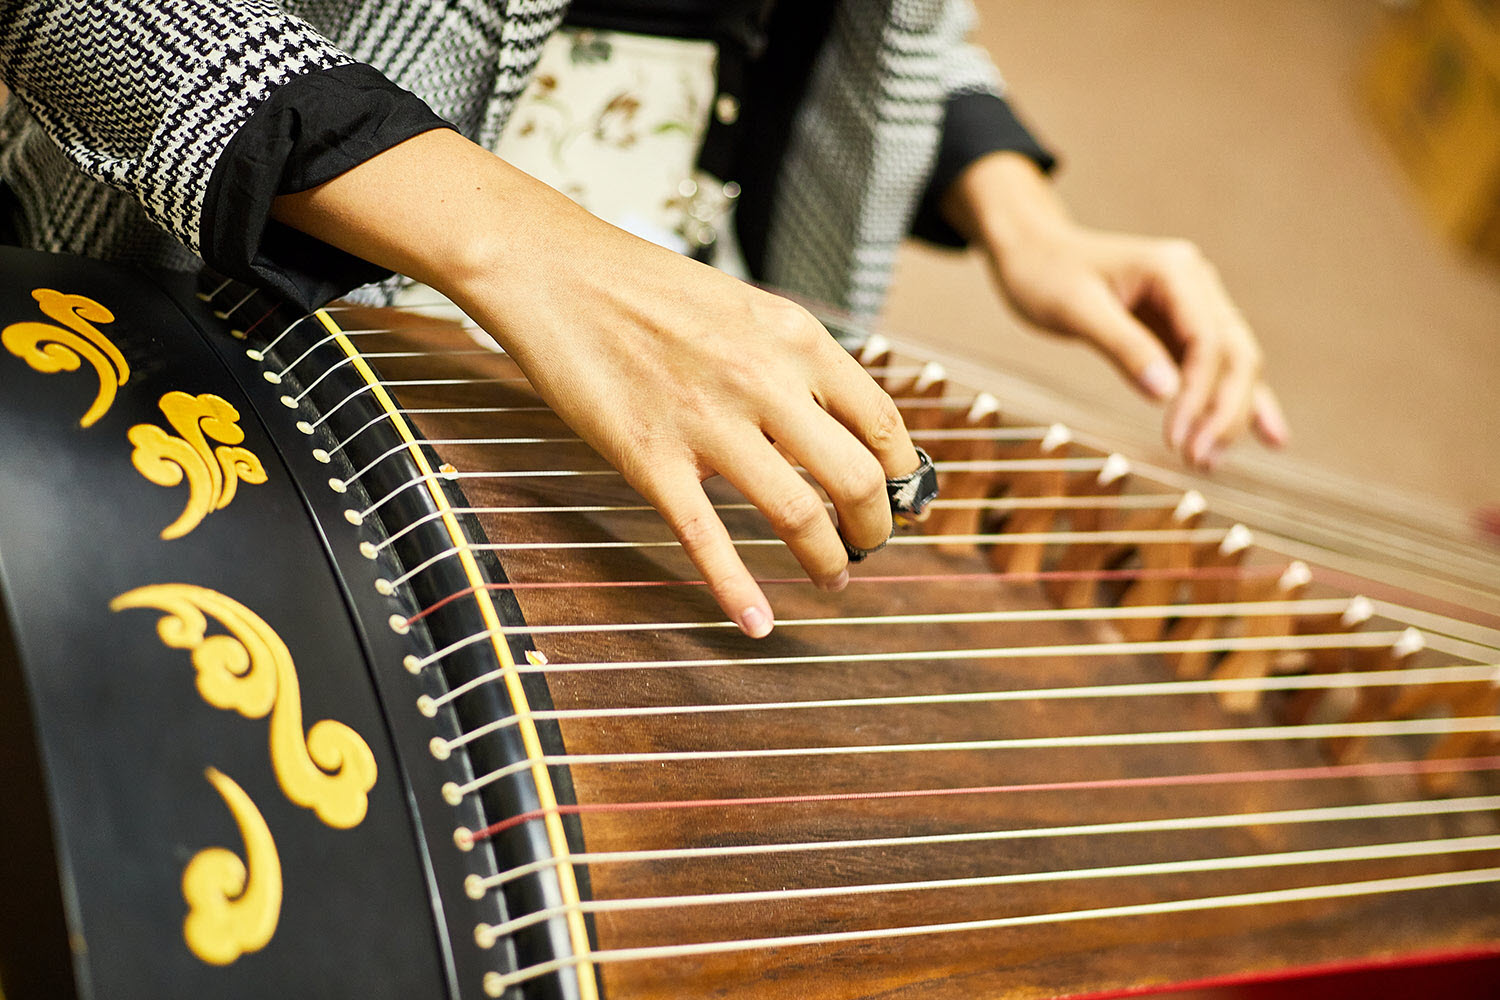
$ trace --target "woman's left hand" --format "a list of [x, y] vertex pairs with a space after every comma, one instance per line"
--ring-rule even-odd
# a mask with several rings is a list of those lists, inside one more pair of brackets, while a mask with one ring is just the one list
[[1258, 342], [1225, 290], [1214, 268], [1191, 242], [1102, 232], [1073, 223], [1045, 177], [1029, 159], [1014, 153], [994, 153], [975, 161], [951, 186], [942, 205], [951, 222], [986, 250], [1000, 290], [1022, 317], [1048, 331], [1090, 342], [1148, 396], [1168, 403], [1163, 432], [1170, 447], [1199, 468], [1212, 468], [1228, 444], [1250, 425], [1265, 444], [1280, 447], [1289, 434], [1277, 400], [1262, 378], [1262, 355]]

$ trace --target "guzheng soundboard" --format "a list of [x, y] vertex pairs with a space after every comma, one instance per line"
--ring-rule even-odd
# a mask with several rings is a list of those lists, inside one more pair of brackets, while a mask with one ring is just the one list
[[[944, 489], [926, 522], [905, 527], [834, 596], [813, 590], [763, 518], [722, 482], [707, 487], [779, 615], [772, 637], [752, 642], [725, 621], [661, 519], [533, 393], [520, 369], [481, 332], [419, 305], [400, 312], [341, 306], [303, 317], [232, 284], [0, 248], [0, 833], [0, 982], [9, 1000], [43, 997], [861, 998], [1106, 997], [1229, 983], [1269, 998], [1279, 980], [1316, 970], [1428, 966], [1500, 956], [1500, 561], [1482, 551], [1418, 546], [1397, 532], [1345, 528], [1342, 548], [1317, 517], [1249, 497], [1133, 460], [1021, 406], [1018, 392], [875, 337], [845, 332], [856, 357], [897, 400], [916, 441], [935, 458]], [[1448, 996], [1496, 996], [1487, 979]]]

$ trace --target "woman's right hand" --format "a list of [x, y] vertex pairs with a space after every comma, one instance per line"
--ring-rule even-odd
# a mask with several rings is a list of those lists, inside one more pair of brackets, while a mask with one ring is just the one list
[[[725, 612], [750, 636], [763, 637], [773, 625], [771, 606], [740, 558], [701, 483], [720, 474], [762, 511], [816, 584], [836, 591], [847, 581], [847, 555], [839, 533], [856, 548], [877, 548], [891, 533], [891, 513], [884, 480], [914, 471], [919, 460], [892, 400], [804, 308], [603, 223], [561, 195], [446, 129], [417, 136], [316, 189], [277, 199], [275, 217], [324, 241], [425, 282], [448, 295], [505, 347], [546, 401], [662, 514]], [[802, 465], [833, 502], [838, 528], [814, 489], [792, 463]]]

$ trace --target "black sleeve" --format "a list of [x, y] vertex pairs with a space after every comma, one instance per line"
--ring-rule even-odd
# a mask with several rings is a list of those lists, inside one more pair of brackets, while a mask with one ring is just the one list
[[943, 246], [963, 247], [967, 241], [943, 218], [940, 208], [941, 198], [955, 179], [974, 161], [990, 152], [1013, 151], [1029, 157], [1045, 172], [1050, 173], [1056, 166], [1056, 157], [1042, 145], [1019, 119], [1007, 101], [991, 92], [968, 92], [951, 96], [946, 103], [941, 141], [935, 163], [911, 227], [912, 235]]
[[304, 74], [278, 87], [232, 138], [210, 176], [201, 218], [202, 256], [220, 273], [267, 288], [305, 310], [317, 307], [359, 285], [389, 277], [390, 272], [273, 220], [270, 215], [274, 197], [306, 190], [332, 179], [417, 134], [450, 126], [416, 96], [396, 86], [370, 66], [349, 64]]

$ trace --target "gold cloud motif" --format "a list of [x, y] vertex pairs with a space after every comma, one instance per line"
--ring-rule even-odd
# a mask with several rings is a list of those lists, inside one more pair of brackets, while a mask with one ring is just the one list
[[246, 436], [238, 424], [240, 415], [235, 406], [211, 392], [195, 396], [175, 390], [163, 396], [159, 405], [176, 437], [154, 424], [140, 424], [131, 428], [127, 436], [134, 446], [131, 461], [146, 480], [169, 488], [187, 480], [190, 495], [182, 515], [160, 533], [163, 539], [181, 538], [192, 531], [212, 512], [227, 507], [235, 498], [239, 483], [260, 484], [267, 482], [266, 470], [257, 455], [240, 446]]
[[92, 324], [115, 322], [114, 314], [100, 303], [82, 295], [62, 293], [51, 289], [36, 289], [32, 293], [42, 313], [60, 325], [38, 322], [25, 322], [8, 325], [0, 333], [0, 344], [35, 370], [47, 374], [78, 371], [86, 360], [98, 376], [99, 386], [95, 399], [80, 420], [80, 427], [89, 428], [106, 413], [116, 397], [118, 388], [125, 385], [130, 375], [129, 365], [115, 344]]
[[270, 942], [278, 925], [283, 891], [280, 859], [272, 836], [258, 808], [238, 784], [212, 766], [204, 773], [225, 801], [240, 830], [245, 849], [244, 860], [227, 848], [213, 847], [197, 852], [183, 871], [182, 892], [189, 909], [183, 925], [184, 938], [192, 953], [207, 964], [227, 966], [244, 954], [260, 950]]
[[[189, 651], [197, 674], [197, 690], [208, 704], [255, 720], [269, 715], [270, 757], [278, 783], [290, 802], [313, 811], [329, 827], [345, 829], [357, 826], [368, 812], [368, 793], [377, 779], [376, 763], [367, 743], [351, 728], [330, 718], [317, 722], [304, 734], [299, 682], [291, 653], [279, 636], [258, 616], [226, 595], [188, 584], [164, 584], [137, 588], [117, 597], [110, 605], [113, 612], [133, 608], [151, 608], [165, 612], [156, 629], [165, 646]], [[221, 623], [229, 634], [208, 635], [209, 616]]]

